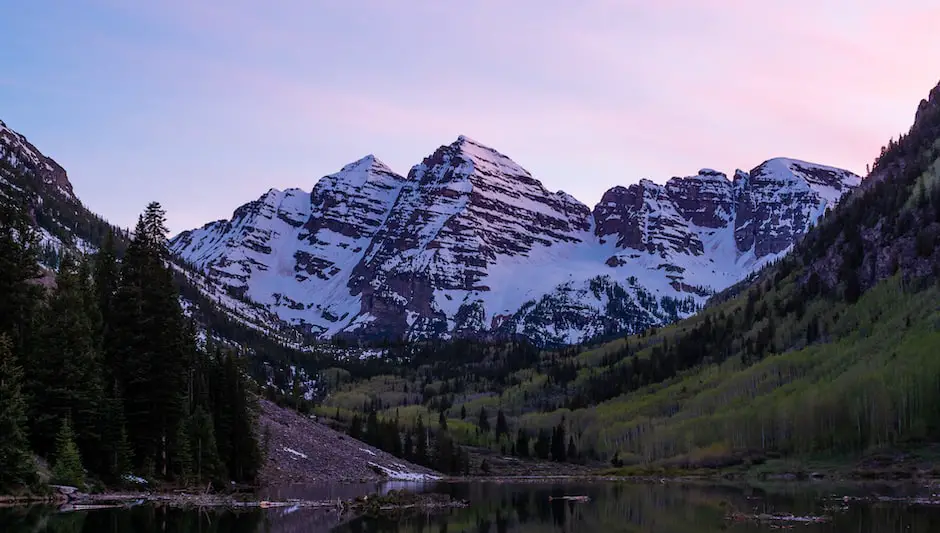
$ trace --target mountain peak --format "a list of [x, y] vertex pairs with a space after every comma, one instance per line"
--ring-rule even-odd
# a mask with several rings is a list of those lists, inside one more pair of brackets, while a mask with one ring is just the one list
[[343, 173], [352, 172], [358, 172], [369, 171], [385, 173], [392, 173], [391, 169], [374, 155], [373, 154], [369, 154], [359, 159], [346, 165], [339, 171]]
[[71, 200], [76, 200], [72, 186], [64, 169], [52, 159], [44, 155], [21, 134], [8, 127], [4, 122], [0, 121], [0, 159], [4, 160], [16, 167], [23, 166], [28, 167], [39, 175], [45, 183], [52, 186], [62, 195]]

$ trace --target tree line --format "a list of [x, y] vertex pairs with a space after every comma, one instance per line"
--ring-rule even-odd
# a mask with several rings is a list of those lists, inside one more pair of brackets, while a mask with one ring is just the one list
[[147, 205], [120, 260], [121, 236], [111, 232], [94, 256], [63, 254], [54, 275], [42, 272], [37, 261], [37, 238], [25, 209], [10, 198], [0, 198], [0, 335], [0, 475], [0, 490], [37, 483], [35, 454], [52, 465], [52, 482], [80, 485], [93, 481], [119, 485], [139, 478], [175, 484], [253, 482], [260, 466], [261, 454], [253, 432], [253, 396], [241, 356], [209, 343], [199, 343], [195, 326], [183, 313], [167, 250], [165, 212], [157, 202]]

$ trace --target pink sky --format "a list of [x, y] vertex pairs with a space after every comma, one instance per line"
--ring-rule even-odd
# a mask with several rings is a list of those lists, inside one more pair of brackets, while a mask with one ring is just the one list
[[12, 49], [21, 51], [0, 77], [0, 117], [69, 169], [77, 193], [92, 208], [119, 224], [130, 225], [150, 198], [168, 207], [171, 230], [178, 231], [229, 215], [234, 208], [273, 187], [311, 189], [317, 179], [370, 152], [402, 174], [437, 147], [465, 134], [508, 154], [552, 190], [564, 189], [592, 207], [607, 188], [648, 178], [658, 182], [709, 167], [728, 172], [751, 168], [770, 157], [787, 156], [838, 166], [862, 173], [888, 139], [909, 128], [916, 105], [939, 80], [940, 3], [923, 1], [591, 1], [577, 2], [536, 0], [457, 2], [417, 1], [278, 2], [269, 6], [249, 0], [203, 3], [175, 0], [144, 4], [107, 0], [84, 6], [42, 0], [10, 6], [0, 26]]

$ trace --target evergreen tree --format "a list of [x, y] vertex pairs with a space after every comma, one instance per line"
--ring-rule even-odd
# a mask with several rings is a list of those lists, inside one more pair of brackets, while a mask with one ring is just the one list
[[576, 446], [573, 437], [569, 437], [568, 445], [566, 455], [567, 460], [571, 461], [575, 461], [578, 457], [577, 447]]
[[101, 450], [103, 469], [102, 474], [112, 480], [117, 480], [132, 471], [133, 452], [129, 443], [123, 411], [123, 399], [118, 386], [111, 397], [105, 398], [101, 431], [102, 437]]
[[478, 424], [479, 429], [484, 433], [488, 433], [490, 430], [490, 426], [487, 413], [485, 407], [481, 407]]
[[376, 410], [373, 409], [368, 416], [366, 424], [366, 435], [365, 442], [373, 446], [381, 448], [382, 442]]
[[534, 448], [534, 453], [536, 457], [543, 460], [548, 459], [551, 451], [551, 437], [549, 433], [546, 429], [539, 429], [538, 436]]
[[26, 215], [28, 211], [24, 205], [4, 195], [0, 195], [0, 296], [0, 333], [8, 336], [12, 352], [24, 361], [28, 354], [27, 343], [32, 333], [32, 328], [38, 305], [42, 298], [42, 286], [31, 282], [41, 277], [36, 252], [37, 238]]
[[22, 369], [18, 366], [11, 349], [11, 343], [5, 334], [0, 334], [0, 436], [0, 491], [23, 485], [27, 485], [35, 481], [35, 466], [30, 452], [26, 435], [26, 403], [21, 390], [23, 375]]
[[466, 406], [462, 405], [461, 407], [460, 416], [461, 420], [465, 420], [467, 416]]
[[193, 479], [193, 451], [190, 443], [189, 428], [189, 419], [179, 425], [173, 439], [173, 445], [170, 452], [170, 459], [174, 476], [176, 480], [184, 485], [188, 485], [192, 483]]
[[403, 450], [404, 458], [410, 461], [414, 462], [414, 444], [411, 431], [406, 431], [404, 439], [404, 448]]
[[52, 472], [53, 481], [57, 483], [75, 486], [81, 488], [84, 484], [84, 469], [82, 465], [80, 452], [75, 442], [75, 437], [68, 418], [62, 418], [60, 429], [56, 437], [56, 448]]
[[182, 333], [185, 328], [177, 290], [174, 285], [171, 272], [166, 263], [167, 255], [164, 214], [158, 203], [152, 203], [138, 222], [122, 263], [120, 280], [111, 306], [114, 355], [124, 386], [126, 419], [136, 462], [140, 465], [153, 464], [158, 474], [167, 478], [169, 453], [179, 425], [186, 416], [186, 393], [191, 355], [186, 351], [190, 346]]
[[566, 457], [566, 437], [565, 433], [564, 422], [561, 422], [553, 431], [551, 442], [551, 452], [552, 460], [559, 462], [565, 461]]
[[225, 468], [219, 456], [212, 418], [200, 405], [188, 419], [189, 441], [193, 458], [192, 462], [195, 479], [201, 482], [224, 479], [225, 475]]
[[428, 438], [423, 419], [423, 417], [419, 417], [415, 427], [415, 436], [416, 440], [415, 449], [415, 462], [420, 465], [428, 465]]
[[438, 430], [435, 441], [435, 452], [433, 468], [441, 472], [448, 473], [453, 471], [454, 444], [450, 436], [443, 430]]
[[348, 433], [350, 437], [356, 440], [362, 440], [361, 427], [361, 421], [358, 414], [355, 414], [352, 419], [350, 423], [350, 427]]
[[232, 353], [228, 353], [224, 362], [226, 381], [225, 379], [226, 401], [221, 408], [230, 412], [232, 417], [231, 431], [227, 434], [216, 432], [217, 439], [225, 439], [229, 443], [229, 456], [219, 455], [227, 466], [229, 479], [240, 482], [249, 482], [254, 480], [261, 466], [261, 454], [254, 436], [255, 417], [254, 413], [255, 409], [244, 373], [240, 365], [241, 360]]
[[101, 467], [101, 430], [104, 405], [104, 398], [101, 380], [102, 367], [92, 320], [86, 300], [87, 281], [81, 278], [87, 273], [67, 254], [62, 260], [56, 280], [56, 286], [44, 309], [39, 339], [36, 343], [36, 351], [29, 375], [29, 389], [32, 398], [31, 433], [35, 450], [43, 455], [48, 455], [55, 446], [55, 438], [64, 417], [71, 417], [70, 430], [74, 432], [76, 442], [90, 469], [98, 472]]
[[439, 417], [439, 421], [438, 421], [440, 429], [444, 430], [445, 432], [447, 429], [447, 419], [443, 410], [440, 413]]
[[515, 445], [516, 454], [520, 457], [526, 458], [529, 457], [529, 438], [527, 433], [521, 428], [518, 429]]
[[116, 397], [114, 393], [115, 388], [119, 386], [118, 381], [120, 377], [118, 371], [120, 367], [119, 363], [116, 359], [116, 350], [113, 344], [115, 338], [111, 333], [112, 323], [115, 319], [113, 308], [113, 300], [119, 284], [120, 274], [115, 247], [115, 238], [113, 230], [109, 230], [104, 244], [94, 258], [94, 285], [95, 297], [97, 301], [98, 313], [101, 318], [101, 327], [98, 333], [100, 338], [102, 358], [104, 365], [104, 389], [112, 398]]
[[509, 435], [509, 430], [506, 418], [501, 408], [497, 415], [497, 421], [495, 431], [496, 435], [498, 439], [501, 435]]

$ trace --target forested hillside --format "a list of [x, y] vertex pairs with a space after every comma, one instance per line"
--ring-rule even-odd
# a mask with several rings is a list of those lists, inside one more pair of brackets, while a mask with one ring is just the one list
[[[715, 299], [703, 312], [677, 324], [597, 346], [541, 352], [518, 345], [470, 343], [402, 347], [398, 365], [324, 372], [331, 391], [319, 412], [347, 423], [375, 411], [378, 421], [396, 419], [406, 428], [435, 421], [459, 442], [520, 455], [532, 453], [530, 442], [542, 443], [537, 455], [563, 460], [596, 460], [622, 462], [667, 461], [674, 465], [719, 464], [749, 456], [857, 453], [879, 447], [940, 442], [940, 326], [940, 109], [940, 86], [919, 105], [911, 131], [884, 147], [864, 184], [815, 226], [788, 257], [764, 270], [749, 283]], [[571, 443], [560, 454], [544, 448], [561, 432]]]
[[14, 195], [0, 197], [0, 345], [0, 491], [30, 486], [38, 481], [36, 455], [51, 465], [51, 482], [81, 486], [102, 482], [112, 485], [150, 480], [178, 484], [252, 482], [262, 461], [254, 433], [253, 409], [242, 357], [197, 341], [195, 325], [184, 316], [168, 262], [163, 211], [157, 203], [150, 204], [138, 223], [119, 263], [113, 232], [94, 255], [74, 255], [60, 248], [57, 273], [50, 288], [39, 283], [38, 240], [29, 208]]

